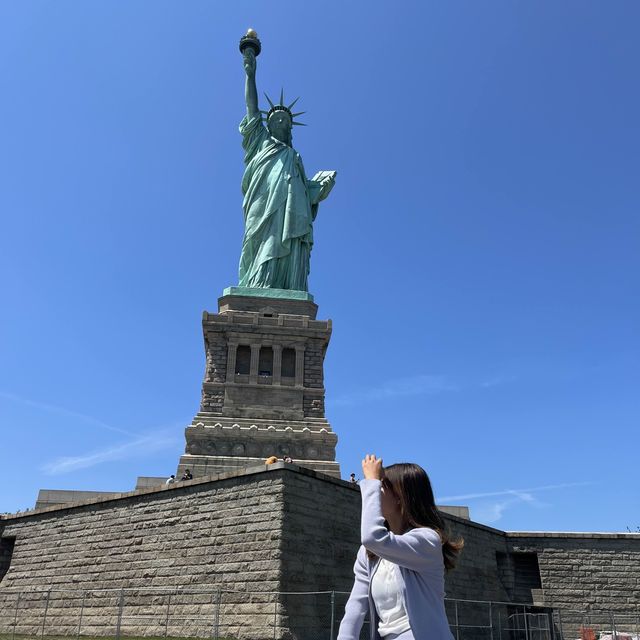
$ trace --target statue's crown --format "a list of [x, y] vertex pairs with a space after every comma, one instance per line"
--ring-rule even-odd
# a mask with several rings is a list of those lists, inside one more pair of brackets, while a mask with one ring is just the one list
[[304, 123], [296, 122], [294, 118], [305, 113], [303, 112], [293, 113], [292, 110], [293, 107], [300, 98], [296, 98], [289, 106], [285, 106], [284, 97], [284, 93], [282, 89], [281, 91], [279, 104], [275, 104], [265, 92], [265, 96], [271, 108], [267, 111], [262, 111], [262, 113], [266, 115], [267, 122], [272, 114], [279, 111], [283, 111], [287, 113], [291, 119], [292, 125], [299, 126], [306, 126]]

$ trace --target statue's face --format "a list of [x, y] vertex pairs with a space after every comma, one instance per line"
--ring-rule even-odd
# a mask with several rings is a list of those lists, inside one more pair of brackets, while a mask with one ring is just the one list
[[268, 124], [268, 128], [271, 135], [278, 140], [290, 144], [292, 124], [289, 115], [284, 111], [276, 111], [269, 117]]

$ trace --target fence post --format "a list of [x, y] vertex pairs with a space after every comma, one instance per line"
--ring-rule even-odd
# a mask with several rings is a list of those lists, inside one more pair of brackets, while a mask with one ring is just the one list
[[331, 592], [331, 610], [330, 633], [330, 640], [334, 640], [335, 612], [335, 592], [333, 589]]
[[46, 595], [45, 604], [45, 610], [44, 610], [42, 626], [41, 631], [41, 637], [45, 638], [44, 637], [45, 628], [48, 609], [50, 596], [50, 591], [52, 590], [48, 590]]
[[168, 626], [170, 611], [171, 595], [173, 594], [169, 593], [167, 603], [167, 607], [165, 621], [165, 631], [164, 636], [166, 639], [168, 632]]
[[459, 628], [458, 607], [458, 600], [454, 600], [455, 606], [455, 615], [456, 635], [456, 640], [459, 640]]
[[12, 640], [16, 639], [15, 638], [15, 630], [16, 630], [18, 614], [19, 604], [21, 597], [21, 592], [19, 592], [18, 595], [16, 603], [15, 613], [13, 626], [12, 635]]
[[546, 617], [550, 640], [555, 640], [555, 627], [553, 613], [554, 613], [552, 608], [550, 611], [547, 611], [547, 615]]
[[491, 640], [494, 640], [493, 624], [492, 603], [490, 600], [489, 605], [489, 612], [490, 632], [490, 636]]
[[86, 591], [85, 590], [82, 597], [81, 608], [79, 616], [79, 621], [77, 634], [76, 638], [79, 639], [81, 631], [81, 627], [82, 623], [83, 615], [84, 608], [86, 595]]
[[612, 640], [617, 640], [617, 633], [615, 623], [615, 619], [614, 614], [613, 612], [609, 612], [610, 618], [611, 618], [612, 630]]
[[120, 589], [120, 593], [117, 622], [116, 631], [116, 640], [120, 640], [121, 634], [121, 627], [122, 615], [124, 604], [124, 589]]
[[563, 610], [558, 610], [558, 621], [559, 633], [561, 640], [564, 640], [564, 634], [562, 620], [562, 615], [561, 611]]
[[221, 596], [222, 592], [221, 588], [218, 588], [215, 594], [213, 599], [215, 607], [214, 614], [213, 635], [212, 637], [216, 640], [218, 640], [219, 636], [219, 623], [221, 600]]
[[274, 640], [278, 639], [277, 638], [277, 623], [278, 601], [278, 597], [279, 593], [275, 591], [274, 608], [274, 632], [273, 636]]

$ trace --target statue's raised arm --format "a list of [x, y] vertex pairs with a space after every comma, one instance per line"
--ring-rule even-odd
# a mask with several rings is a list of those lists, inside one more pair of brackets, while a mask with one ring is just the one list
[[253, 118], [259, 114], [257, 91], [255, 76], [256, 72], [256, 58], [254, 50], [247, 46], [243, 51], [243, 55], [244, 67], [246, 75], [245, 90], [245, 98], [248, 118]]
[[292, 146], [292, 127], [299, 123], [294, 119], [302, 113], [293, 113], [292, 109], [297, 99], [287, 106], [281, 91], [279, 102], [275, 103], [267, 96], [269, 106], [264, 123], [259, 108], [255, 78], [256, 58], [261, 52], [261, 44], [254, 30], [249, 30], [240, 43], [246, 77], [245, 89], [246, 113], [240, 124], [246, 165], [242, 183], [245, 230], [239, 269], [239, 286], [253, 289], [277, 289], [307, 292], [310, 256], [313, 240], [313, 224], [320, 202], [326, 198], [333, 187], [335, 179], [335, 171], [320, 171], [311, 180], [307, 179], [301, 157]]

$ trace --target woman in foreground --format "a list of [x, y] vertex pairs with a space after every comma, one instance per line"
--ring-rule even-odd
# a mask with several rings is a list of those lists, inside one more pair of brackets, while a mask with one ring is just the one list
[[355, 582], [345, 609], [337, 640], [358, 640], [365, 616], [369, 612], [372, 640], [379, 638], [386, 640], [452, 640], [444, 606], [444, 572], [454, 567], [457, 556], [463, 546], [463, 540], [452, 541], [448, 539], [443, 521], [436, 507], [430, 481], [425, 471], [416, 464], [396, 464], [383, 469], [382, 460], [368, 454], [362, 462], [364, 479], [360, 483], [362, 498], [361, 542], [354, 568]]

